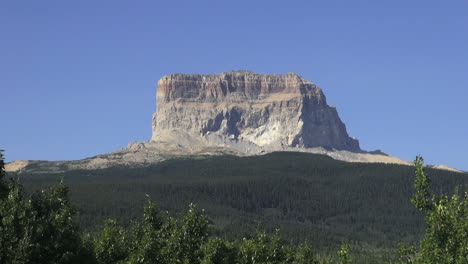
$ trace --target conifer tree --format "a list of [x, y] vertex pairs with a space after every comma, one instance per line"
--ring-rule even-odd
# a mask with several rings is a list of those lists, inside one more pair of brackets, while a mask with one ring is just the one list
[[1, 200], [5, 199], [8, 194], [8, 187], [6, 181], [6, 177], [5, 166], [3, 150], [0, 149], [0, 200]]

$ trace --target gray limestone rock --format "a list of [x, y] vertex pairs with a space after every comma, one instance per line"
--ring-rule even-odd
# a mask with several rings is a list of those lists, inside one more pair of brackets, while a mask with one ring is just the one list
[[[294, 73], [282, 74], [260, 74], [248, 71], [233, 71], [219, 74], [172, 74], [164, 76], [159, 80], [157, 90], [157, 108], [152, 121], [152, 136], [149, 142], [132, 142], [125, 148], [107, 154], [103, 154], [81, 160], [67, 161], [16, 161], [6, 165], [6, 170], [18, 172], [60, 172], [69, 170], [105, 168], [115, 166], [136, 166], [152, 164], [175, 157], [205, 155], [237, 155], [242, 156], [259, 155], [275, 151], [289, 151], [314, 153], [328, 155], [335, 159], [351, 162], [372, 162], [411, 165], [411, 163], [388, 155], [380, 151], [368, 152], [361, 150], [357, 139], [348, 136], [345, 125], [341, 121], [335, 108], [327, 104], [325, 96], [319, 87]], [[451, 169], [445, 166], [436, 168]]]
[[339, 117], [335, 108], [327, 105], [325, 96], [319, 87], [294, 73], [282, 74], [260, 74], [248, 71], [234, 71], [218, 74], [172, 74], [164, 76], [159, 80], [157, 90], [157, 109], [153, 119], [153, 133], [151, 141], [156, 142], [185, 142], [189, 144], [193, 141], [208, 146], [220, 146], [251, 145], [263, 148], [285, 148], [289, 147], [306, 148], [322, 147], [326, 149], [345, 150], [356, 152], [360, 152], [359, 144], [357, 140], [348, 136], [345, 126]]

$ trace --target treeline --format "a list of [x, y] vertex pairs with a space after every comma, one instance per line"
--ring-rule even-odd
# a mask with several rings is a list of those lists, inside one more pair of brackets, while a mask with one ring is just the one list
[[[3, 167], [3, 159], [1, 155], [0, 196], [0, 263], [159, 263], [212, 264], [235, 263], [244, 264], [262, 263], [267, 264], [282, 263], [354, 263], [349, 244], [343, 244], [340, 250], [334, 254], [326, 256], [317, 253], [312, 245], [307, 242], [297, 244], [284, 241], [278, 232], [271, 234], [258, 230], [243, 239], [231, 240], [210, 235], [210, 222], [203, 211], [192, 205], [179, 217], [174, 217], [156, 207], [147, 196], [141, 220], [132, 222], [126, 229], [113, 220], [106, 220], [102, 229], [90, 234], [83, 233], [78, 223], [77, 212], [70, 202], [69, 190], [62, 180], [53, 187], [26, 195], [21, 184], [15, 178], [7, 184]], [[415, 186], [417, 193], [413, 195], [412, 202], [416, 208], [424, 213], [427, 226], [426, 234], [418, 247], [400, 246], [399, 263], [419, 263], [464, 264], [468, 263], [468, 194], [459, 195], [457, 189], [452, 196], [444, 195], [434, 196], [429, 188], [430, 182], [424, 171], [422, 158], [415, 160], [416, 174]]]
[[[362, 263], [372, 262], [369, 256], [387, 259], [394, 255], [399, 240], [409, 244], [418, 242], [424, 232], [424, 221], [421, 213], [416, 210], [410, 201], [413, 191], [414, 168], [408, 166], [385, 164], [346, 163], [321, 155], [285, 152], [249, 157], [219, 156], [183, 158], [176, 158], [150, 166], [137, 168], [119, 167], [97, 170], [68, 171], [62, 174], [70, 188], [70, 197], [80, 214], [79, 225], [86, 232], [100, 231], [104, 219], [112, 218], [125, 228], [129, 228], [133, 220], [141, 218], [146, 197], [148, 193], [163, 211], [169, 211], [171, 216], [178, 218], [185, 213], [188, 204], [194, 203], [203, 208], [213, 223], [211, 234], [230, 240], [238, 240], [253, 234], [258, 226], [270, 233], [278, 229], [286, 240], [298, 243], [308, 240], [318, 252], [325, 254], [336, 252], [343, 241], [349, 241], [355, 253], [362, 256]], [[452, 193], [455, 186], [468, 184], [468, 175], [440, 170], [428, 170], [434, 181], [430, 190], [435, 193]], [[51, 187], [59, 176], [55, 174], [21, 174], [21, 182], [28, 193]]]
[[[212, 264], [231, 263], [292, 263], [296, 264], [309, 263], [332, 263], [335, 259], [316, 255], [309, 243], [303, 243], [297, 246], [285, 243], [278, 234], [269, 235], [259, 230], [249, 238], [238, 241], [229, 241], [214, 237], [209, 237], [209, 221], [205, 214], [192, 203], [181, 218], [177, 219], [157, 209], [153, 202], [148, 199], [144, 208], [142, 220], [133, 222], [129, 229], [124, 229], [113, 220], [106, 220], [103, 230], [92, 235], [82, 233], [77, 222], [77, 213], [69, 201], [69, 190], [62, 179], [57, 185], [45, 191], [36, 192], [29, 197], [25, 197], [23, 186], [14, 178], [9, 184], [5, 183], [5, 175], [2, 167], [0, 182], [0, 263], [16, 264], [37, 263], [45, 264], [50, 263], [96, 263], [100, 264], [123, 263]], [[349, 246], [345, 244], [336, 256], [337, 263], [350, 263]]]

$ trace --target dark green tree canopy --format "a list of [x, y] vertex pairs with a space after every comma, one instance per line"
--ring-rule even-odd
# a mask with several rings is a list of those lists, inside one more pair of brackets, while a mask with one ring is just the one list
[[[317, 254], [309, 243], [294, 244], [286, 242], [280, 235], [279, 231], [271, 235], [262, 230], [258, 230], [249, 237], [235, 241], [231, 241], [210, 235], [210, 222], [204, 212], [192, 203], [183, 215], [177, 218], [160, 211], [149, 197], [143, 209], [143, 214], [140, 220], [134, 222], [128, 229], [121, 226], [114, 220], [105, 220], [103, 230], [94, 234], [83, 234], [79, 227], [77, 219], [77, 210], [71, 205], [69, 190], [62, 177], [54, 187], [26, 195], [17, 176], [6, 184], [4, 170], [3, 153], [0, 152], [1, 170], [0, 182], [4, 188], [4, 195], [0, 202], [0, 264], [48, 263], [61, 264], [87, 263], [94, 264], [150, 264], [154, 263], [169, 264], [307, 264], [334, 263], [351, 264], [356, 260], [351, 253], [355, 247], [345, 242], [334, 256], [325, 256]], [[414, 183], [416, 191], [411, 200], [416, 208], [424, 213], [427, 226], [426, 233], [418, 248], [400, 246], [400, 263], [435, 264], [468, 264], [468, 193], [461, 194], [457, 188], [452, 196], [444, 195], [435, 196], [430, 191], [430, 181], [424, 169], [423, 158], [417, 157], [415, 161], [416, 176]]]

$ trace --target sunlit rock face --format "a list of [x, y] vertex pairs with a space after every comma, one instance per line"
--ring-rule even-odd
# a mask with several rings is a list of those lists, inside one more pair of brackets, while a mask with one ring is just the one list
[[282, 74], [260, 74], [248, 71], [235, 71], [218, 74], [172, 74], [164, 76], [159, 80], [157, 90], [157, 109], [153, 118], [151, 142], [175, 142], [185, 145], [233, 147], [243, 152], [258, 152], [258, 149], [305, 148], [323, 147], [327, 149], [346, 150], [356, 152], [361, 151], [357, 140], [348, 136], [346, 129], [335, 108], [327, 105], [325, 96], [319, 87], [294, 73]]
[[241, 156], [258, 155], [278, 151], [306, 152], [327, 155], [335, 159], [350, 162], [372, 162], [411, 165], [411, 163], [388, 155], [380, 151], [367, 152], [360, 149], [358, 141], [348, 136], [345, 125], [341, 121], [334, 107], [327, 105], [325, 96], [320, 88], [294, 73], [282, 74], [259, 74], [248, 71], [235, 71], [218, 74], [203, 75], [199, 74], [172, 74], [164, 76], [159, 80], [157, 89], [156, 112], [153, 117], [151, 140], [144, 142], [132, 142], [126, 147], [110, 153], [102, 154], [80, 160], [64, 161], [16, 161], [6, 165], [6, 170], [11, 172], [56, 173], [72, 170], [100, 169], [116, 166], [144, 166], [177, 157], [188, 156], [223, 155], [234, 155]]

